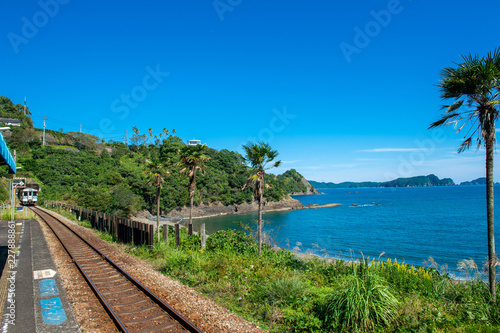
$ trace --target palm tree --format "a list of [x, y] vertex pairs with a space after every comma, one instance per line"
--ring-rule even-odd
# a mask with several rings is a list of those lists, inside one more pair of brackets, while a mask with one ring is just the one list
[[489, 52], [486, 57], [482, 57], [469, 55], [461, 57], [463, 62], [454, 67], [445, 67], [441, 73], [441, 81], [439, 85], [442, 99], [451, 99], [455, 101], [450, 105], [442, 106], [446, 110], [441, 119], [431, 124], [429, 128], [450, 124], [459, 125], [457, 132], [460, 132], [466, 125], [468, 130], [461, 145], [458, 149], [458, 154], [468, 149], [472, 144], [472, 138], [476, 136], [478, 150], [484, 141], [486, 152], [486, 170], [487, 186], [486, 190], [487, 204], [488, 257], [490, 293], [494, 304], [496, 303], [496, 273], [495, 269], [496, 263], [494, 233], [494, 200], [493, 177], [493, 157], [495, 138], [495, 122], [499, 116], [500, 64], [500, 47], [493, 52]]
[[258, 253], [261, 254], [262, 242], [262, 212], [264, 185], [264, 178], [267, 170], [273, 167], [278, 167], [281, 163], [281, 161], [276, 161], [271, 167], [267, 168], [265, 167], [278, 156], [277, 150], [272, 150], [269, 144], [261, 142], [257, 143], [250, 142], [243, 146], [246, 154], [245, 159], [246, 163], [251, 167], [252, 174], [250, 178], [255, 184], [254, 191], [254, 195], [258, 202]]
[[193, 232], [192, 223], [192, 216], [193, 200], [195, 191], [196, 175], [199, 170], [203, 175], [205, 171], [203, 168], [205, 160], [211, 159], [203, 153], [209, 148], [205, 145], [188, 146], [184, 146], [179, 152], [180, 158], [180, 164], [183, 168], [180, 173], [187, 173], [189, 178], [189, 193], [190, 205], [189, 228], [189, 233], [191, 236]]
[[157, 223], [156, 227], [158, 234], [158, 241], [160, 241], [159, 221], [160, 215], [160, 194], [162, 186], [164, 182], [164, 177], [170, 173], [167, 169], [166, 171], [167, 163], [155, 159], [151, 161], [146, 159], [146, 170], [149, 177], [151, 177], [150, 181], [147, 183], [156, 187], [157, 213]]
[[149, 144], [151, 143], [151, 139], [153, 136], [153, 129], [151, 128], [148, 129], [149, 134], [149, 138], [148, 142]]

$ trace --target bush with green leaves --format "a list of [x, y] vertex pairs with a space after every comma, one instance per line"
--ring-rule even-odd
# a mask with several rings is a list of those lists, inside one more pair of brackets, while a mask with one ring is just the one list
[[255, 242], [251, 236], [247, 235], [241, 231], [237, 231], [230, 229], [219, 231], [213, 234], [208, 237], [206, 243], [206, 247], [207, 251], [229, 251], [237, 253], [257, 253], [257, 247]]
[[297, 307], [302, 303], [307, 300], [308, 292], [308, 286], [304, 282], [304, 281], [296, 276], [285, 276], [283, 277], [275, 278], [264, 285], [262, 293], [262, 297], [268, 302], [273, 305], [291, 305]]

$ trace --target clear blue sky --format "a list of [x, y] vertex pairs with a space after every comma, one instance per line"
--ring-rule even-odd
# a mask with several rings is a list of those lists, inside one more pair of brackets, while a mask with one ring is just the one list
[[[163, 128], [174, 129], [185, 140], [196, 138], [214, 148], [242, 151], [240, 145], [251, 139], [267, 141], [278, 151], [284, 164], [276, 173], [295, 168], [311, 181], [383, 181], [395, 178], [434, 173], [440, 177], [451, 177], [457, 182], [484, 176], [484, 151], [475, 150], [459, 155], [455, 152], [462, 137], [451, 128], [439, 132], [427, 130], [428, 125], [439, 118], [442, 103], [437, 86], [440, 69], [460, 61], [460, 55], [471, 53], [485, 54], [500, 45], [498, 34], [499, 3], [495, 1], [432, 1], [428, 0], [374, 1], [275, 1], [251, 0], [163, 1], [26, 0], [4, 2], [0, 14], [0, 63], [2, 76], [0, 93], [21, 104], [26, 96], [36, 127], [43, 127], [43, 116], [47, 117], [47, 128], [75, 132], [83, 125], [83, 131], [120, 142], [136, 125], [143, 134], [151, 127], [157, 135]], [[496, 168], [496, 179], [500, 182], [500, 168]]]

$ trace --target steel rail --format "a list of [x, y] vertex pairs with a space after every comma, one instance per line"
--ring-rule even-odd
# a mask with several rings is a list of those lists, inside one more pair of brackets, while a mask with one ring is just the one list
[[[117, 264], [110, 258], [80, 235], [71, 229], [56, 216], [52, 212], [40, 209], [39, 207], [29, 207], [46, 222], [46, 220], [39, 212], [48, 215], [58, 221], [67, 229], [81, 240], [114, 268], [123, 276], [140, 290], [157, 305], [166, 312], [184, 328], [191, 333], [204, 333], [187, 319], [153, 293], [148, 288], [138, 281]], [[94, 284], [85, 272], [83, 268], [75, 257], [67, 247], [63, 241], [50, 225], [51, 224], [46, 223], [60, 242], [79, 270], [111, 318], [117, 327], [122, 332], [129, 332], [125, 326], [115, 313]]]

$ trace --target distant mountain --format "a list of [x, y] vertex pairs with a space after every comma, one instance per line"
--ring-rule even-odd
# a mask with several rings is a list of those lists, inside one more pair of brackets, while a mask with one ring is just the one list
[[483, 177], [470, 181], [461, 182], [460, 185], [486, 185], [486, 177]]
[[318, 182], [309, 180], [309, 183], [316, 188], [351, 188], [374, 187], [414, 187], [437, 186], [451, 186], [456, 185], [452, 179], [448, 178], [439, 179], [438, 177], [433, 174], [425, 176], [419, 176], [407, 178], [399, 178], [391, 181], [385, 182], [352, 182], [334, 183]]

